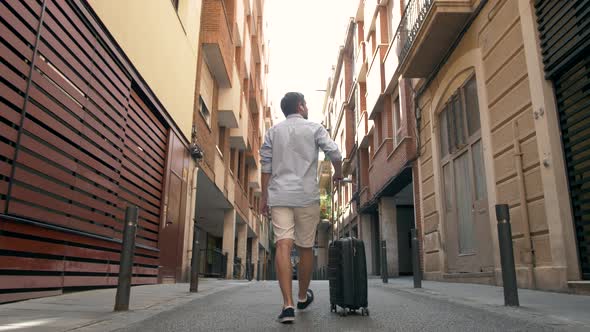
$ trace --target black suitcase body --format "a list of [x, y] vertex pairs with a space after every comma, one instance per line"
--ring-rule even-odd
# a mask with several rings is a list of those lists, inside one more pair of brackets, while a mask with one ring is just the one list
[[337, 312], [337, 306], [344, 308], [343, 315], [347, 315], [347, 310], [354, 311], [361, 309], [361, 315], [369, 314], [368, 308], [367, 291], [368, 287], [365, 249], [363, 241], [358, 239], [349, 237], [336, 240], [330, 244], [328, 254], [328, 274], [330, 294], [331, 311]]

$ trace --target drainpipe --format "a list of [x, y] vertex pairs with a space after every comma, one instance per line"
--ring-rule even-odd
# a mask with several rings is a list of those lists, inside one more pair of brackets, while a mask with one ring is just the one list
[[525, 183], [522, 158], [523, 154], [521, 150], [520, 143], [518, 137], [518, 126], [516, 122], [513, 122], [514, 148], [514, 157], [518, 180], [520, 206], [524, 239], [525, 241], [525, 248], [518, 248], [526, 253], [525, 254], [524, 264], [530, 269], [531, 277], [531, 285], [533, 289], [536, 288], [536, 282], [534, 273], [535, 261], [535, 257], [533, 244], [530, 232], [530, 222], [526, 197], [527, 193]]
[[198, 252], [195, 252], [199, 240], [194, 238], [197, 234], [195, 229], [197, 221], [195, 217], [196, 213], [196, 200], [197, 180], [199, 168], [198, 163], [193, 170], [192, 175], [192, 181], [190, 197], [191, 200], [190, 205], [189, 220], [192, 221], [193, 229], [191, 233], [193, 234], [193, 240], [191, 242], [193, 245], [191, 251], [191, 262], [190, 275], [191, 291], [197, 291], [198, 283], [198, 270], [199, 268], [197, 264], [194, 260], [198, 260]]

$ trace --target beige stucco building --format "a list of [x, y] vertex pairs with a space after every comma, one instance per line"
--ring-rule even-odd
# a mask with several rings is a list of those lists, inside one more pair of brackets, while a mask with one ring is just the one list
[[[432, 1], [429, 8], [411, 8], [425, 13], [422, 21], [401, 23], [416, 27], [415, 33], [404, 41], [400, 59], [401, 74], [412, 79], [420, 118], [420, 151], [418, 160], [420, 176], [420, 197], [422, 209], [424, 270], [425, 278], [502, 284], [495, 210], [495, 204], [508, 204], [510, 209], [513, 243], [519, 287], [559, 290], [568, 290], [568, 281], [580, 281], [581, 275], [570, 202], [554, 93], [551, 84], [545, 79], [534, 6], [529, 0], [508, 1]], [[411, 1], [410, 6], [419, 6], [425, 1]]]

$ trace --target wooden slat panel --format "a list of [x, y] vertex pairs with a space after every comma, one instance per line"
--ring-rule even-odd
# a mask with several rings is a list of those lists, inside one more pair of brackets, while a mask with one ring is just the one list
[[[151, 137], [159, 141], [163, 146], [167, 146], [167, 131], [157, 118], [149, 109], [141, 99], [134, 93], [131, 98], [129, 103], [131, 111], [137, 115], [137, 120], [142, 128], [149, 128], [152, 132]], [[145, 113], [145, 117], [141, 116]]]
[[[124, 119], [117, 112], [115, 118], [112, 117], [111, 114], [100, 108], [92, 102], [85, 103], [86, 111], [91, 114], [98, 119], [97, 121], [101, 122], [105, 126], [104, 130], [108, 130], [113, 132], [117, 137], [120, 141], [124, 141], [125, 135], [123, 125]], [[121, 142], [121, 147], [123, 144]]]
[[[78, 177], [73, 175], [68, 171], [59, 167], [54, 166], [34, 156], [27, 151], [22, 150], [19, 155], [19, 163], [43, 173], [57, 180], [67, 183], [73, 184], [75, 188], [88, 193], [109, 202], [116, 204], [120, 204], [120, 199], [114, 194], [105, 189], [83, 180]], [[113, 206], [105, 206], [101, 202], [96, 202], [102, 206], [104, 211], [114, 214], [122, 219], [123, 215], [119, 209]], [[0, 152], [1, 150], [1, 142], [0, 144]]]
[[157, 282], [157, 278], [154, 278], [138, 277], [136, 278], [132, 278], [132, 284], [136, 285], [139, 284], [156, 284]]
[[151, 152], [150, 156], [160, 164], [164, 164], [165, 157], [166, 153], [165, 153], [167, 145], [164, 138], [155, 138], [156, 133], [149, 129], [143, 120], [147, 117], [147, 112], [135, 113], [134, 109], [130, 109], [127, 125], [133, 135], [131, 136], [136, 144], [141, 146], [147, 151], [144, 146], [149, 147]]
[[[38, 46], [38, 51], [40, 55], [44, 57], [46, 62], [50, 63], [56, 70], [59, 70], [60, 74], [76, 86], [77, 89], [84, 92], [87, 90], [87, 83], [91, 78], [90, 72], [71, 57], [64, 48], [57, 44], [58, 49], [54, 52], [51, 48], [55, 45], [48, 45], [46, 41], [41, 41]], [[42, 57], [38, 57], [36, 61], [43, 61]], [[72, 64], [68, 62], [72, 60]], [[64, 59], [61, 58], [63, 54]], [[72, 69], [69, 65], [73, 67]]]
[[161, 173], [161, 169], [157, 166], [153, 167], [153, 161], [138, 156], [135, 149], [130, 149], [130, 147], [126, 145], [124, 149], [123, 149], [125, 157], [135, 165], [135, 166], [140, 167], [152, 177], [158, 181], [162, 182], [163, 178], [163, 174]]
[[[8, 82], [22, 92], [26, 90], [27, 81], [23, 77], [19, 76], [23, 74], [18, 73], [9, 68], [7, 65], [2, 62], [0, 62], [0, 77]], [[4, 53], [2, 48], [2, 44], [0, 44], [0, 51], [1, 57], [0, 61], [4, 60], [4, 55], [9, 56], [14, 55], [10, 52]], [[19, 69], [24, 70], [28, 70], [27, 66], [24, 65], [24, 62], [16, 62], [15, 64]]]
[[159, 199], [160, 199], [161, 195], [161, 189], [154, 188], [151, 186], [147, 186], [145, 185], [146, 183], [143, 179], [136, 176], [128, 170], [126, 169], [122, 169], [121, 172], [121, 177], [122, 177], [135, 184], [141, 187], [141, 190], [145, 191], [145, 193], [148, 193]]
[[109, 273], [111, 264], [95, 263], [84, 262], [74, 261], [65, 261], [64, 271], [69, 272], [81, 272], [104, 273]]
[[[96, 213], [97, 218], [92, 220], [99, 221], [108, 220], [112, 223], [112, 219], [105, 216], [99, 212], [104, 212], [121, 217], [122, 215], [121, 211], [117, 208], [83, 194], [77, 191], [68, 188], [68, 186], [75, 186], [76, 178], [72, 176], [60, 176], [59, 170], [51, 167], [48, 165], [27, 165], [37, 170], [45, 172], [45, 174], [51, 176], [50, 172], [57, 176], [50, 180], [42, 177], [27, 170], [17, 167], [15, 171], [15, 179], [22, 182], [32, 185], [37, 186], [43, 190], [81, 204], [86, 205], [100, 211]], [[21, 155], [19, 155], [19, 163], [26, 164], [21, 159]], [[74, 211], [69, 212], [74, 213]]]
[[[11, 173], [12, 165], [9, 164], [3, 161], [0, 161], [0, 175], [8, 177]], [[2, 150], [2, 146], [8, 146], [1, 142], [0, 143], [0, 151]], [[5, 189], [7, 187], [2, 186], [1, 182], [2, 183], [4, 183], [4, 181], [0, 181], [0, 189], [1, 188]], [[7, 192], [4, 190], [0, 190], [0, 193], [4, 194]]]
[[[49, 25], [54, 32], [58, 34], [60, 40], [65, 43], [74, 46], [69, 48], [74, 52], [74, 54], [81, 57], [93, 58], [95, 56], [94, 45], [96, 45], [96, 39], [92, 33], [83, 34], [77, 29], [84, 29], [84, 24], [81, 23], [77, 26], [72, 24], [69, 18], [65, 16], [60, 9], [58, 3], [63, 1], [47, 1], [47, 5], [44, 22]], [[55, 30], [56, 25], [55, 22], [59, 22], [59, 27]], [[84, 51], [84, 56], [79, 53]], [[72, 18], [76, 17], [73, 13]], [[67, 37], [63, 34], [66, 33]]]
[[92, 88], [87, 91], [87, 97], [100, 109], [106, 114], [113, 118], [113, 122], [124, 124], [127, 116], [127, 113], [124, 106], [119, 105], [113, 105], [112, 103], [108, 102], [106, 98], [97, 92], [92, 85]]
[[36, 1], [25, 1], [27, 5], [21, 1], [4, 1], [5, 5], [12, 8], [17, 13], [21, 20], [27, 23], [31, 31], [36, 31], [38, 26], [39, 18], [41, 11], [41, 5]]
[[[43, 23], [44, 27], [42, 38], [53, 48], [57, 50], [59, 55], [61, 56], [81, 74], [85, 71], [90, 72], [92, 69], [92, 57], [94, 52], [88, 53], [84, 50], [68, 35], [76, 30], [64, 30], [54, 19], [51, 11], [47, 10]], [[78, 64], [82, 65], [84, 67], [77, 67]]]
[[[6, 6], [8, 2], [2, 1], [0, 4], [0, 17], [7, 22], [10, 27], [17, 31], [21, 38], [22, 38], [32, 45], [36, 39], [36, 26], [34, 22], [33, 23], [34, 28], [30, 28], [22, 21], [20, 17], [15, 16]], [[4, 31], [0, 28], [1, 35], [4, 36], [12, 33], [8, 31]]]
[[16, 251], [33, 253], [54, 255], [59, 256], [64, 256], [66, 251], [66, 245], [54, 243], [37, 241], [34, 240], [11, 237], [4, 235], [0, 235], [0, 249], [5, 250], [11, 250]]
[[153, 241], [147, 240], [143, 238], [139, 238], [139, 236], [136, 240], [136, 243], [139, 244], [152, 247], [157, 247], [158, 245], [157, 241]]
[[[131, 83], [128, 77], [115, 63], [111, 57], [101, 44], [98, 43], [94, 45], [98, 54], [95, 58], [97, 65], [105, 70], [107, 76], [115, 78], [113, 82], [120, 90], [126, 92], [125, 94], [128, 95], [129, 88]], [[55, 15], [60, 17], [59, 21], [62, 22], [63, 19], [67, 18], [67, 20], [72, 22], [70, 27], [74, 27], [80, 31], [80, 34], [88, 38], [89, 38], [95, 34], [80, 19], [77, 14], [72, 9], [69, 3], [61, 1], [57, 1], [48, 3], [48, 7]], [[62, 13], [53, 10], [53, 6], [60, 9], [63, 13], [63, 16], [58, 16]], [[66, 28], [69, 32], [71, 30]]]
[[[11, 200], [8, 213], [17, 216], [27, 217], [36, 220], [43, 220], [55, 225], [78, 230], [92, 234], [100, 235], [113, 238], [121, 238], [120, 234], [111, 229], [91, 224], [83, 221], [39, 207], [24, 203], [15, 200]], [[23, 189], [22, 188], [14, 187], [14, 193], [23, 194], [18, 191]], [[44, 205], [52, 205], [46, 203]]]
[[160, 200], [150, 195], [146, 195], [141, 189], [134, 185], [125, 178], [121, 178], [120, 185], [121, 190], [118, 196], [125, 200], [133, 199], [133, 203], [137, 200], [136, 204], [141, 204], [140, 201], [148, 204], [142, 208], [146, 209], [156, 214], [159, 214]]
[[[3, 98], [11, 104], [16, 108], [21, 110], [24, 103], [24, 98], [17, 93], [13, 90], [1, 82], [0, 83], [0, 97]], [[4, 109], [3, 112], [2, 116], [10, 116], [14, 113], [6, 114], [10, 112], [4, 112]], [[18, 119], [15, 123], [19, 123]], [[3, 109], [6, 106], [2, 106]]]
[[145, 159], [150, 158], [155, 161], [160, 168], [164, 168], [165, 163], [165, 159], [164, 154], [161, 147], [159, 148], [153, 145], [153, 142], [150, 141], [145, 133], [138, 129], [136, 124], [130, 118], [127, 124], [126, 137], [132, 141], [129, 145], [131, 149], [137, 149], [137, 147], [141, 147], [145, 154]]
[[[144, 211], [150, 212], [154, 215], [159, 215], [160, 211], [159, 207], [157, 207], [145, 201], [140, 199], [141, 195], [134, 195], [130, 193], [125, 190], [123, 190], [119, 193], [119, 197], [122, 199], [140, 207]], [[148, 219], [153, 222], [158, 222], [157, 218], [153, 219]], [[132, 186], [130, 186], [131, 189], [136, 189]], [[142, 198], [150, 198], [145, 196]], [[122, 187], [125, 188], [127, 187]]]
[[85, 105], [87, 101], [82, 91], [77, 89], [71, 84], [58, 72], [45, 61], [38, 60], [36, 63], [36, 69], [33, 73], [32, 80], [37, 84], [51, 96], [67, 107], [70, 111], [80, 118], [83, 118], [85, 114], [80, 105]]
[[115, 285], [109, 281], [109, 277], [105, 276], [64, 276], [64, 287], [71, 287], [92, 286]]
[[18, 134], [18, 131], [2, 122], [0, 122], [0, 136], [10, 140], [10, 141], [15, 142], [16, 142]]
[[125, 160], [123, 164], [123, 167], [141, 180], [141, 185], [144, 189], [148, 185], [156, 190], [157, 193], [154, 195], [159, 195], [161, 191], [162, 187], [162, 177], [158, 180], [154, 178], [147, 172], [141, 166], [131, 162], [127, 156], [132, 153], [126, 151], [125, 156]]
[[[53, 230], [25, 224], [17, 223], [7, 220], [0, 219], [0, 230], [8, 231], [17, 233], [28, 234], [35, 236], [49, 238], [55, 238], [74, 243], [84, 244], [90, 246], [107, 248], [108, 249], [120, 251], [121, 249], [121, 243], [117, 243], [80, 235]], [[141, 248], [136, 248], [136, 254], [151, 255], [157, 256], [157, 252]]]
[[144, 228], [153, 232], [157, 235], [159, 231], [159, 224], [148, 221], [144, 218], [140, 217], [139, 222], [139, 227]]
[[4, 256], [0, 256], [0, 270], [15, 270], [28, 271], [26, 270], [35, 271], [60, 271], [64, 269], [64, 260], [58, 260], [35, 258], [26, 257]]
[[[23, 127], [29, 132], [43, 139], [45, 142], [50, 144], [82, 162], [108, 177], [114, 181], [117, 182], [120, 176], [116, 171], [102, 163], [98, 163], [97, 161], [81, 151], [76, 147], [52, 134], [34, 122], [26, 120]], [[39, 145], [39, 142], [28, 137], [28, 135], [23, 135], [21, 139], [21, 144], [26, 147], [34, 151], [40, 151], [35, 148], [47, 149], [47, 147], [42, 144]]]
[[42, 288], [53, 288], [62, 287], [62, 281], [63, 281], [61, 276], [27, 276], [25, 279], [23, 276], [13, 275], [0, 275], [0, 289], [9, 289]]

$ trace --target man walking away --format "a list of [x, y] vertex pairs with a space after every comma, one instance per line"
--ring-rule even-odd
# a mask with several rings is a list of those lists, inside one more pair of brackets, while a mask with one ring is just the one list
[[281, 323], [290, 323], [294, 321], [295, 316], [292, 292], [292, 268], [290, 259], [293, 242], [297, 247], [299, 258], [299, 288], [297, 310], [306, 309], [314, 300], [313, 292], [308, 289], [313, 269], [313, 248], [317, 226], [320, 220], [319, 189], [317, 178], [318, 157], [320, 147], [330, 159], [335, 169], [334, 180], [342, 180], [341, 161], [342, 157], [335, 142], [331, 139], [326, 129], [320, 124], [308, 121], [308, 111], [303, 94], [295, 92], [288, 92], [281, 101], [281, 108], [287, 119], [274, 126], [266, 133], [263, 144], [260, 150], [262, 179], [261, 209], [266, 215], [270, 209], [276, 246], [276, 270], [283, 298], [283, 308], [278, 319]]

